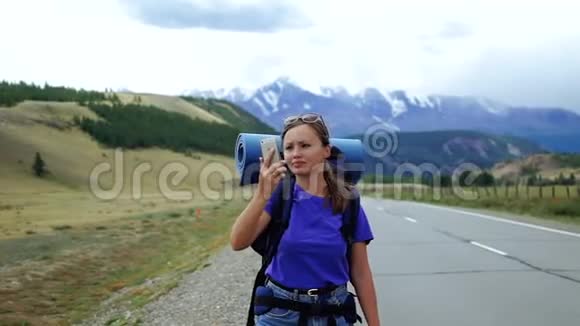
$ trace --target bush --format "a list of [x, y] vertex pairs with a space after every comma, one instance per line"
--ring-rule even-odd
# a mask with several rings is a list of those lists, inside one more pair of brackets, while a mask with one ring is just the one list
[[39, 152], [36, 152], [35, 159], [34, 163], [32, 168], [36, 176], [41, 177], [42, 177], [48, 173], [46, 169], [46, 165]]
[[555, 215], [559, 216], [563, 216], [580, 217], [580, 202], [568, 201], [559, 201], [561, 202], [551, 203], [548, 207], [549, 212]]
[[55, 225], [57, 226], [52, 226], [52, 229], [56, 231], [67, 230], [72, 229], [72, 226], [68, 225]]

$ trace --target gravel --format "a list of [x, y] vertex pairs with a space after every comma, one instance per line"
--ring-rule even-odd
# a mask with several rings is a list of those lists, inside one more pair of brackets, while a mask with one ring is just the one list
[[[209, 266], [184, 276], [178, 286], [156, 300], [146, 305], [140, 311], [128, 311], [116, 304], [111, 304], [114, 297], [105, 302], [95, 315], [77, 326], [105, 325], [110, 326], [145, 325], [165, 326], [196, 325], [212, 326], [223, 325], [245, 325], [249, 306], [254, 279], [260, 267], [261, 257], [250, 248], [237, 252], [233, 251], [230, 246], [227, 246], [208, 259]], [[362, 316], [361, 308], [357, 301], [358, 312]], [[349, 291], [355, 291], [349, 283]], [[367, 325], [363, 318], [363, 326]], [[156, 280], [150, 280], [152, 284]]]
[[239, 325], [244, 324], [247, 317], [247, 310], [249, 306], [254, 278], [260, 266], [260, 257], [250, 248], [240, 252], [235, 252], [228, 246], [215, 256], [210, 266], [200, 271], [189, 275], [184, 279], [182, 284], [156, 302], [146, 306], [144, 310], [146, 314], [144, 319], [145, 325]]
[[[81, 326], [96, 325], [134, 325], [136, 320], [140, 320], [139, 325], [161, 325], [166, 326], [189, 325], [245, 325], [254, 278], [260, 266], [260, 257], [250, 248], [237, 252], [233, 251], [229, 245], [207, 260], [210, 266], [184, 276], [178, 286], [156, 300], [144, 306], [141, 310], [136, 312], [124, 311], [119, 307], [112, 307], [105, 302], [99, 312], [89, 320], [83, 322]], [[118, 323], [110, 323], [115, 318], [119, 318]]]

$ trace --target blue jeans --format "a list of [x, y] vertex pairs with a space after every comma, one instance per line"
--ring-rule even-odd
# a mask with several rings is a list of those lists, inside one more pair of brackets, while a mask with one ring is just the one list
[[[265, 286], [272, 289], [275, 297], [309, 303], [321, 303], [336, 304], [343, 303], [347, 298], [349, 293], [346, 285], [341, 286], [328, 294], [316, 296], [311, 296], [307, 294], [299, 294], [285, 290], [268, 281]], [[298, 324], [300, 312], [287, 309], [274, 307], [269, 312], [255, 317], [255, 322], [257, 326], [294, 326]], [[308, 319], [308, 326], [326, 326], [328, 317], [322, 316], [313, 316]], [[343, 316], [335, 316], [337, 326], [347, 326], [354, 325], [347, 322]]]

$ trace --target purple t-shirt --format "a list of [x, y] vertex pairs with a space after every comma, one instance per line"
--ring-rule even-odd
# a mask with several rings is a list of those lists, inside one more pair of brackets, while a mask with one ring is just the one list
[[[349, 268], [346, 256], [346, 243], [340, 231], [342, 224], [342, 217], [341, 213], [333, 215], [331, 207], [326, 207], [324, 197], [315, 196], [305, 191], [296, 183], [289, 225], [280, 242], [277, 253], [265, 273], [284, 285], [293, 288], [319, 288], [324, 286], [346, 284], [349, 280]], [[355, 232], [354, 241], [369, 243], [374, 237], [366, 215], [361, 205], [358, 216], [357, 225]], [[271, 216], [271, 200], [266, 203], [265, 209]]]

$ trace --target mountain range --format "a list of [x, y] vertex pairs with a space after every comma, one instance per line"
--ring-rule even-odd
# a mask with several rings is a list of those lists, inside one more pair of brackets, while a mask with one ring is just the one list
[[309, 90], [301, 87], [286, 77], [281, 77], [270, 83], [256, 89], [250, 90], [240, 88], [207, 90], [187, 90], [184, 95], [206, 98], [223, 99], [234, 103], [275, 129], [280, 131], [284, 117], [305, 112], [317, 112], [323, 114], [333, 137], [348, 137], [365, 133], [365, 131], [380, 125], [394, 133], [407, 132], [455, 130], [477, 131], [501, 136], [520, 137], [530, 140], [548, 151], [559, 152], [580, 152], [580, 115], [564, 108], [548, 107], [532, 107], [512, 106], [492, 99], [481, 97], [445, 95], [417, 95], [401, 90], [386, 91], [379, 88], [369, 87], [355, 93], [350, 93], [343, 87], [322, 87], [317, 90]]
[[382, 133], [350, 136], [351, 138], [360, 139], [364, 147], [364, 154], [365, 174], [378, 175], [382, 174], [391, 175], [401, 175], [406, 172], [413, 174], [413, 169], [417, 168], [424, 172], [430, 173], [437, 171], [443, 174], [450, 175], [460, 168], [472, 169], [474, 166], [480, 169], [491, 169], [496, 163], [521, 159], [545, 152], [539, 145], [524, 138], [494, 135], [477, 131], [456, 130], [402, 132], [386, 135]]

